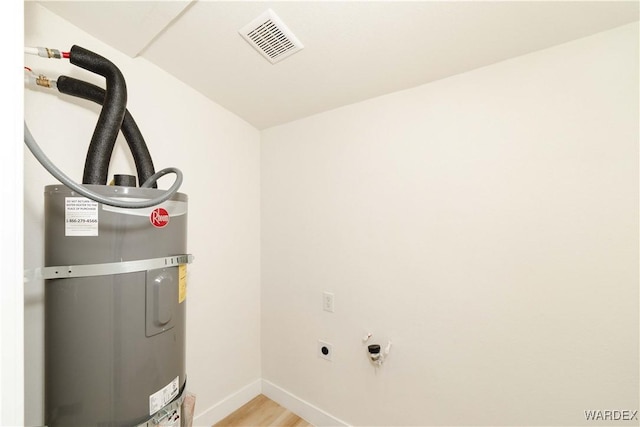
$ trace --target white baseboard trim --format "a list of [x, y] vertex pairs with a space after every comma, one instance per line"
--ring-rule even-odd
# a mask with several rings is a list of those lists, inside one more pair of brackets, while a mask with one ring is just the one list
[[311, 424], [317, 427], [327, 427], [332, 426], [349, 427], [349, 424], [333, 416], [276, 385], [264, 379], [262, 381], [262, 394], [284, 407], [293, 412]]
[[[204, 426], [209, 427], [221, 420], [248, 402], [255, 397], [261, 394], [262, 380], [258, 379], [225, 398], [207, 409], [203, 412], [194, 417], [193, 426]], [[197, 400], [196, 407], [197, 409]]]

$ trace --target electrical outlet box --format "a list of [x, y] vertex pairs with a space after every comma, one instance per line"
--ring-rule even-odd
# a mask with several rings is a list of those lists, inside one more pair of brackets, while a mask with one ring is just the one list
[[323, 310], [329, 312], [334, 312], [335, 307], [334, 304], [334, 294], [330, 292], [323, 292]]
[[321, 340], [318, 340], [318, 346], [317, 350], [318, 356], [322, 358], [327, 360], [332, 361], [333, 355], [333, 348], [332, 344], [326, 342]]

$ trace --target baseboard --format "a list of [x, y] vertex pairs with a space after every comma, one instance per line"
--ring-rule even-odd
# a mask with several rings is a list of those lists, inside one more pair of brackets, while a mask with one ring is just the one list
[[258, 379], [233, 393], [196, 416], [194, 417], [193, 426], [204, 426], [209, 427], [221, 420], [242, 406], [261, 393], [262, 381]]
[[262, 394], [284, 407], [293, 412], [311, 424], [317, 427], [327, 427], [332, 426], [348, 427], [349, 424], [333, 416], [276, 385], [264, 379], [262, 381]]

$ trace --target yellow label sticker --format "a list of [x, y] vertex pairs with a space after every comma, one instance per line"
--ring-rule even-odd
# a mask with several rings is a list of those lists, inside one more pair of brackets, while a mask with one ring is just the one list
[[179, 303], [181, 303], [186, 299], [187, 287], [187, 282], [186, 278], [187, 274], [187, 265], [185, 264], [180, 264], [179, 267]]

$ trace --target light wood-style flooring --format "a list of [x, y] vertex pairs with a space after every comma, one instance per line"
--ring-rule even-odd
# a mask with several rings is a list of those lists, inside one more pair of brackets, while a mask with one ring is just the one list
[[214, 425], [213, 427], [313, 427], [313, 426], [295, 414], [263, 395], [259, 395], [243, 406]]

